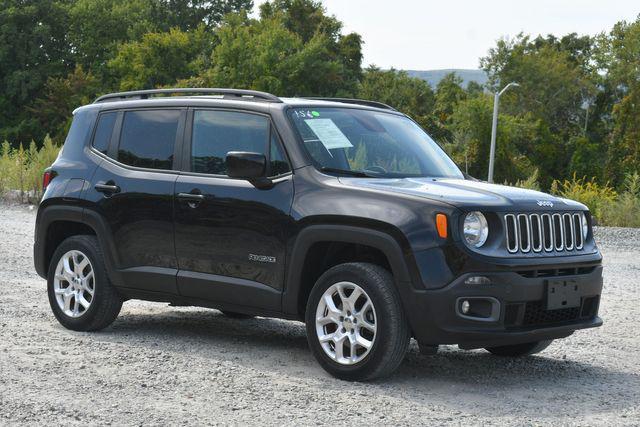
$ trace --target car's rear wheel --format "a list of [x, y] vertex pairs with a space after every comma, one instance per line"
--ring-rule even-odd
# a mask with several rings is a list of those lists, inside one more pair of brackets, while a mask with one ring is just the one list
[[512, 345], [492, 347], [487, 347], [486, 350], [495, 355], [509, 357], [518, 357], [536, 354], [546, 349], [554, 340], [545, 340], [543, 341], [539, 341], [527, 343]]
[[306, 323], [308, 339], [312, 352], [322, 367], [331, 374], [341, 379], [358, 381], [379, 378], [390, 374], [400, 365], [406, 353], [410, 338], [410, 329], [392, 275], [381, 267], [366, 263], [346, 263], [331, 268], [318, 279], [309, 297], [306, 312]]
[[91, 331], [103, 329], [112, 323], [119, 314], [123, 301], [109, 280], [105, 267], [103, 255], [97, 240], [94, 236], [79, 235], [71, 237], [63, 241], [54, 253], [48, 271], [48, 294], [50, 305], [55, 316], [60, 323], [67, 328], [78, 331]]

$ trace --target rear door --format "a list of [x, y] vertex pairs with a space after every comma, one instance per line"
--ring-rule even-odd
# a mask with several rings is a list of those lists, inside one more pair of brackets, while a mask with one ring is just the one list
[[[122, 286], [156, 292], [177, 293], [176, 285], [177, 263], [175, 255], [173, 213], [173, 198], [175, 183], [178, 177], [176, 156], [181, 150], [179, 143], [182, 139], [186, 117], [186, 109], [137, 109], [101, 114], [95, 133], [92, 154], [104, 157], [87, 190], [90, 210], [94, 210], [94, 215], [105, 220], [110, 249]], [[114, 122], [113, 131], [101, 128], [101, 119]], [[105, 133], [109, 134], [110, 140], [108, 144], [104, 143]]]
[[[280, 311], [284, 277], [285, 247], [291, 228], [290, 210], [294, 192], [292, 176], [283, 148], [268, 116], [241, 111], [196, 109], [190, 111], [185, 139], [184, 169], [176, 184], [175, 212], [176, 252], [179, 270], [178, 279], [179, 292], [184, 296], [195, 297], [237, 306], [255, 307], [267, 310]], [[229, 151], [245, 151], [262, 153], [267, 156], [268, 168], [274, 184], [269, 188], [257, 188], [247, 180], [228, 178], [224, 159]]]

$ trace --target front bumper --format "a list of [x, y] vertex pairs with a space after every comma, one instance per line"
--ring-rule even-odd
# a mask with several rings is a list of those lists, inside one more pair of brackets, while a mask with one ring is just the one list
[[[603, 321], [597, 316], [602, 286], [602, 266], [598, 264], [586, 268], [536, 272], [498, 271], [465, 273], [442, 289], [416, 291], [408, 303], [410, 322], [416, 339], [423, 345], [454, 344], [467, 349], [514, 344], [560, 338], [571, 335], [575, 330], [600, 326]], [[577, 285], [579, 306], [547, 310], [547, 288], [550, 283], [566, 282]], [[462, 315], [460, 304], [465, 300], [488, 301], [493, 308], [491, 315], [481, 318]], [[489, 284], [468, 284], [464, 281], [471, 276], [483, 276], [489, 279]]]

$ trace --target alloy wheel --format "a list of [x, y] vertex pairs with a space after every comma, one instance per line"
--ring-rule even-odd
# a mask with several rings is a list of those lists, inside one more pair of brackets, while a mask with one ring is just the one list
[[64, 314], [70, 317], [75, 318], [82, 316], [90, 307], [94, 297], [95, 291], [95, 276], [93, 267], [88, 257], [80, 251], [76, 250], [71, 250], [64, 254], [60, 259], [55, 269], [54, 286], [54, 292], [57, 304]]
[[359, 286], [351, 282], [338, 282], [329, 287], [322, 296], [317, 306], [315, 327], [318, 339], [325, 353], [334, 361], [343, 365], [352, 365], [362, 361], [369, 353], [375, 341], [377, 328], [376, 312], [372, 301], [366, 292]]

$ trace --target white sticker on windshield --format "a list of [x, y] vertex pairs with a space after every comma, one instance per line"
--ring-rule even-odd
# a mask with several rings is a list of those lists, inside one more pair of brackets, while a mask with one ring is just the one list
[[317, 136], [320, 141], [328, 150], [342, 148], [351, 148], [353, 146], [347, 138], [335, 124], [331, 119], [307, 119], [305, 122]]

